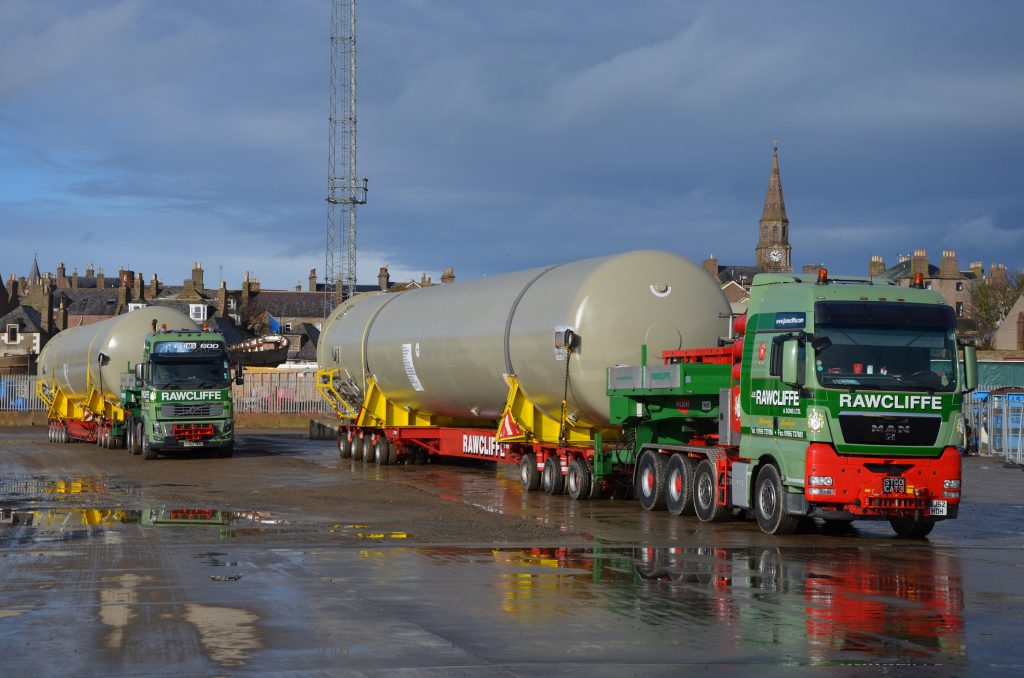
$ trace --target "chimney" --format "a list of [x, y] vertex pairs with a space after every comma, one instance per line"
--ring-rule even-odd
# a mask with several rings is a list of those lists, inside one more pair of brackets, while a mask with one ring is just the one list
[[869, 264], [868, 271], [868, 275], [872, 277], [883, 275], [885, 273], [886, 267], [882, 256], [878, 255], [872, 255]]
[[222, 318], [227, 318], [228, 314], [227, 301], [227, 294], [226, 281], [221, 281], [220, 287], [218, 291], [218, 303], [217, 301], [218, 315]]
[[51, 334], [52, 322], [52, 300], [52, 293], [49, 285], [43, 285], [41, 303], [39, 308], [40, 316], [40, 327], [42, 334], [47, 335]]
[[86, 269], [85, 276], [88, 278], [92, 278], [95, 274], [94, 270], [93, 265], [94, 264], [88, 264]]
[[721, 282], [718, 272], [718, 268], [719, 264], [718, 260], [712, 252], [706, 259], [702, 261], [702, 268], [717, 282]]
[[301, 281], [297, 279], [295, 287], [295, 291], [297, 292], [301, 292], [302, 290]]
[[250, 271], [246, 271], [242, 286], [242, 297], [241, 301], [243, 310], [247, 311], [249, 306], [251, 291]]
[[0, 315], [4, 315], [8, 312], [10, 308], [8, 304], [10, 300], [8, 291], [6, 285], [0, 285]]
[[101, 266], [98, 270], [96, 277], [96, 289], [104, 289], [105, 285], [105, 280], [104, 271]]
[[8, 297], [9, 301], [12, 305], [16, 305], [20, 294], [19, 284], [12, 272], [9, 277], [7, 284]]
[[63, 297], [62, 297], [58, 308], [55, 312], [54, 323], [56, 331], [62, 331], [68, 328], [68, 314]]
[[144, 298], [144, 281], [142, 273], [140, 272], [135, 275], [133, 283], [133, 298], [137, 301], [141, 302]]
[[980, 280], [984, 278], [984, 267], [982, 261], [975, 261], [970, 263], [969, 267], [971, 271], [974, 275], [976, 280]]
[[441, 280], [441, 284], [451, 284], [455, 282], [455, 275], [453, 267], [448, 267], [443, 270]]
[[126, 310], [129, 299], [129, 287], [123, 284], [117, 288], [117, 307], [115, 312], [121, 313]]
[[991, 283], [997, 283], [1004, 284], [1007, 282], [1007, 278], [1005, 264], [990, 264], [989, 281]]
[[158, 298], [160, 291], [160, 285], [158, 281], [157, 274], [153, 273], [150, 285], [149, 292], [149, 298], [154, 299]]
[[71, 287], [76, 290], [79, 286], [79, 275], [77, 271], [77, 267], [74, 267], [72, 276]]
[[381, 291], [387, 291], [390, 285], [390, 277], [387, 265], [380, 267], [378, 275], [378, 286]]
[[943, 250], [939, 265], [939, 277], [946, 279], [956, 279], [960, 277], [959, 267], [956, 254], [954, 250]]
[[924, 249], [915, 249], [911, 261], [910, 275], [912, 277], [919, 273], [925, 278], [929, 278], [929, 268], [926, 250]]
[[191, 279], [193, 285], [193, 289], [198, 292], [204, 291], [204, 273], [201, 262], [194, 262]]
[[309, 273], [308, 280], [308, 292], [317, 292], [317, 278], [316, 269], [312, 268]]
[[65, 289], [69, 287], [69, 283], [66, 274], [66, 270], [64, 262], [60, 261], [57, 268], [57, 288]]

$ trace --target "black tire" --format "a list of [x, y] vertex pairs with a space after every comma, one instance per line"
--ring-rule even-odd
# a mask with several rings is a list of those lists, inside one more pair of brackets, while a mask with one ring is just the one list
[[234, 447], [233, 443], [217, 449], [217, 458], [229, 458], [233, 456]]
[[143, 458], [146, 460], [156, 460], [159, 456], [158, 451], [152, 448], [148, 438], [145, 434], [142, 439], [141, 449]]
[[388, 456], [387, 465], [396, 465], [398, 462], [398, 447], [393, 441], [389, 441], [387, 446], [388, 452]]
[[694, 476], [694, 505], [695, 513], [702, 522], [717, 522], [723, 520], [726, 516], [729, 507], [716, 503], [717, 485], [717, 470], [713, 461], [709, 459], [703, 459], [697, 465]]
[[771, 464], [762, 467], [757, 476], [753, 500], [755, 516], [759, 526], [764, 533], [775, 535], [784, 535], [793, 534], [798, 528], [801, 517], [785, 513], [784, 501], [785, 493], [778, 468]]
[[362, 456], [361, 458], [364, 464], [368, 464], [374, 462], [375, 459], [373, 435], [368, 434], [363, 436], [362, 449]]
[[567, 492], [572, 499], [577, 500], [584, 500], [591, 498], [591, 491], [593, 484], [593, 480], [591, 472], [586, 462], [582, 459], [576, 458], [569, 465], [565, 481]]
[[899, 537], [913, 539], [923, 539], [931, 532], [935, 525], [936, 521], [924, 519], [918, 519], [911, 516], [889, 518], [890, 525]]
[[140, 455], [142, 451], [142, 440], [145, 436], [144, 422], [138, 420], [134, 425], [133, 445], [130, 451], [132, 455]]
[[362, 460], [363, 441], [363, 437], [361, 433], [352, 433], [351, 450], [351, 459], [357, 461]]
[[657, 511], [664, 510], [666, 506], [665, 493], [668, 460], [665, 456], [653, 450], [647, 450], [641, 455], [636, 472], [635, 493], [644, 509], [650, 511]]
[[527, 453], [522, 456], [519, 466], [521, 483], [524, 491], [535, 491], [539, 489], [541, 484], [541, 475], [537, 468], [535, 455], [532, 453]]
[[697, 464], [697, 460], [682, 454], [674, 454], [669, 460], [666, 474], [665, 493], [666, 507], [672, 514], [690, 516], [695, 515], [694, 500], [694, 481]]
[[338, 439], [338, 443], [339, 455], [341, 459], [346, 459], [352, 457], [353, 443], [347, 432], [342, 432]]
[[390, 453], [388, 447], [388, 440], [383, 437], [378, 437], [374, 444], [373, 449], [374, 462], [378, 465], [387, 465], [389, 462]]
[[565, 481], [561, 471], [561, 466], [559, 458], [555, 455], [551, 455], [545, 461], [542, 473], [542, 486], [545, 492], [551, 495], [558, 495], [563, 493], [565, 488]]

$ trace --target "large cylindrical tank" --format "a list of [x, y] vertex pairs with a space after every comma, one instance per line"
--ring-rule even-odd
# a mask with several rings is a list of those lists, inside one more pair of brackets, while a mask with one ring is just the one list
[[[153, 324], [173, 330], [182, 329], [197, 331], [199, 326], [186, 315], [172, 307], [149, 306], [93, 324], [62, 330], [43, 349], [38, 360], [38, 378], [59, 387], [70, 398], [84, 397], [92, 387], [101, 391], [109, 401], [118, 402], [120, 397], [121, 375], [143, 360], [145, 336], [153, 330]], [[101, 362], [100, 353], [105, 357]]]
[[514, 374], [533, 403], [557, 421], [566, 382], [566, 352], [555, 347], [556, 332], [569, 327], [579, 338], [568, 365], [568, 412], [580, 425], [605, 426], [608, 422], [606, 368], [620, 364], [639, 364], [642, 344], [647, 344], [652, 363], [658, 361], [663, 350], [712, 346], [728, 326], [719, 315], [729, 313], [729, 305], [718, 285], [705, 271], [675, 253], [643, 250], [402, 292], [358, 295], [337, 308], [324, 325], [317, 349], [321, 369], [339, 369], [339, 378], [361, 389], [367, 375], [372, 375], [391, 402], [417, 411], [450, 417], [492, 419], [499, 417], [509, 389], [503, 375]]

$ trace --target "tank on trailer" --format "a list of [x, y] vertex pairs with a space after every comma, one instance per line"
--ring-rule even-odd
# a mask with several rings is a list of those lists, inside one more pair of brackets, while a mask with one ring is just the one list
[[413, 410], [462, 419], [496, 419], [501, 414], [509, 389], [506, 375], [514, 375], [530, 401], [550, 418], [559, 419], [566, 378], [567, 353], [556, 347], [556, 335], [570, 328], [577, 338], [568, 367], [568, 416], [573, 422], [596, 427], [608, 426], [606, 367], [638, 361], [639, 346], [646, 345], [652, 357], [664, 351], [715, 345], [730, 307], [718, 284], [701, 268], [674, 253], [642, 250], [403, 292], [360, 295], [339, 306], [326, 322], [317, 351], [321, 369], [334, 370], [349, 388], [359, 392], [371, 375], [391, 403]]

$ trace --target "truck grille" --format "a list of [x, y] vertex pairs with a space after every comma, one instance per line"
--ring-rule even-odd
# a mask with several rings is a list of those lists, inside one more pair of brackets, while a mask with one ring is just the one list
[[175, 403], [161, 405], [161, 418], [214, 417], [222, 416], [224, 407], [222, 403]]
[[930, 446], [935, 444], [941, 424], [941, 416], [877, 415], [866, 415], [845, 413], [839, 415], [840, 426], [846, 442], [852, 444]]

